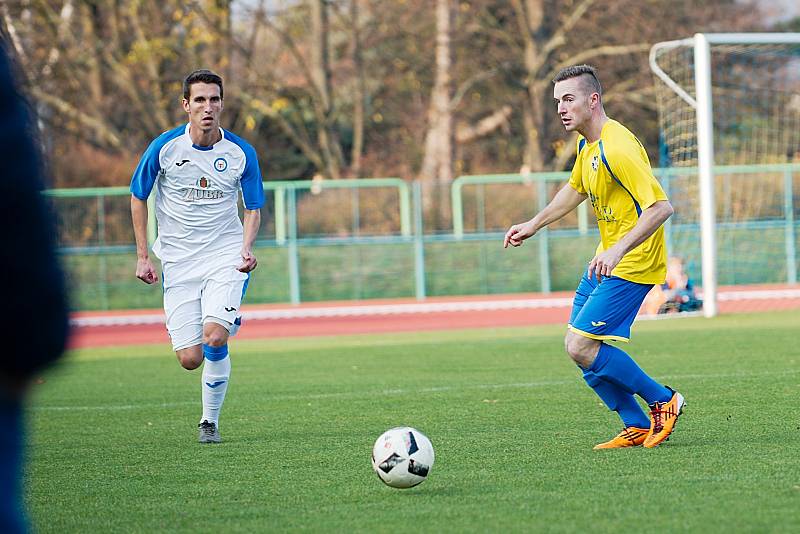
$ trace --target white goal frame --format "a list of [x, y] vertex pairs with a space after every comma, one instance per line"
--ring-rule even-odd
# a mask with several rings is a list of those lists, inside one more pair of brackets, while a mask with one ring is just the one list
[[[698, 154], [698, 169], [700, 200], [700, 217], [703, 293], [703, 313], [705, 317], [714, 317], [718, 314], [717, 281], [716, 225], [716, 205], [714, 195], [714, 162], [712, 82], [710, 44], [800, 44], [800, 33], [718, 33], [712, 34], [696, 33], [693, 38], [657, 43], [651, 49], [649, 59], [651, 71], [696, 111]], [[692, 47], [694, 51], [696, 99], [691, 96], [664, 72], [657, 63], [656, 55], [658, 51], [678, 47]]]

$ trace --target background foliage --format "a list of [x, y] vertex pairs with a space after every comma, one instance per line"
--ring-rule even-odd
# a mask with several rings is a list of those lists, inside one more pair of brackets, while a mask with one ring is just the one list
[[[190, 70], [203, 67], [219, 71], [226, 80], [224, 125], [248, 138], [258, 150], [266, 179], [361, 176], [390, 176], [445, 180], [460, 174], [515, 172], [525, 165], [532, 170], [564, 169], [571, 161], [574, 142], [559, 125], [551, 105], [550, 80], [560, 66], [587, 61], [601, 68], [608, 112], [638, 132], [655, 159], [658, 135], [652, 79], [647, 68], [647, 52], [654, 41], [687, 37], [697, 31], [765, 30], [769, 2], [706, 1], [701, 10], [690, 0], [396, 0], [273, 0], [147, 0], [112, 2], [93, 0], [17, 0], [0, 5], [0, 35], [18, 61], [26, 90], [37, 113], [55, 186], [124, 185], [149, 140], [185, 118], [180, 106], [181, 80]], [[422, 172], [427, 160], [434, 174]]]

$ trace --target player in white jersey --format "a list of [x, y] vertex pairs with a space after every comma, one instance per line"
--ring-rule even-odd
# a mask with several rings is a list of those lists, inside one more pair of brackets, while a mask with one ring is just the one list
[[[258, 266], [252, 248], [260, 223], [260, 209], [264, 202], [263, 185], [256, 152], [248, 143], [220, 127], [220, 117], [223, 107], [223, 83], [219, 76], [208, 70], [192, 72], [183, 82], [183, 107], [190, 121], [161, 135], [153, 141], [142, 156], [131, 180], [131, 210], [137, 249], [136, 277], [149, 285], [160, 279], [149, 257], [147, 242], [148, 198], [154, 188], [158, 237], [152, 249], [162, 263], [162, 269], [166, 325], [179, 362], [187, 370], [194, 370], [204, 362], [201, 385], [203, 413], [199, 425], [200, 443], [219, 443], [218, 417], [226, 393], [231, 367], [227, 343], [229, 336], [235, 334], [241, 322], [240, 306], [250, 274]], [[237, 200], [241, 189], [244, 206], [243, 225], [238, 216]]]

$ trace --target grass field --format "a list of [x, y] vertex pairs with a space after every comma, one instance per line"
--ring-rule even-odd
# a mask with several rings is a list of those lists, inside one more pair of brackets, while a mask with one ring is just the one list
[[[196, 443], [200, 374], [181, 371], [167, 345], [87, 350], [74, 354], [37, 387], [30, 410], [32, 447], [27, 492], [33, 522], [39, 532], [138, 532], [423, 531], [427, 532], [590, 531], [800, 532], [800, 345], [797, 341], [800, 311], [786, 313], [637, 323], [630, 351], [650, 373], [685, 394], [689, 407], [669, 442], [653, 450], [592, 451], [591, 446], [619, 431], [618, 419], [601, 405], [562, 352], [563, 327], [547, 327], [232, 343], [233, 369], [221, 427], [224, 444], [203, 446]], [[369, 459], [373, 441], [387, 428], [400, 425], [415, 426], [432, 438], [437, 458], [428, 481], [410, 491], [385, 488], [372, 472]]]

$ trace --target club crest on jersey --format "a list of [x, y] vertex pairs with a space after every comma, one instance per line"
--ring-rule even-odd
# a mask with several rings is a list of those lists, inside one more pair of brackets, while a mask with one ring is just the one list
[[596, 155], [594, 155], [591, 161], [591, 166], [593, 170], [593, 171], [597, 171], [599, 167], [599, 157]]
[[228, 166], [227, 160], [221, 157], [217, 158], [214, 162], [214, 167], [218, 172], [222, 172], [226, 170]]

